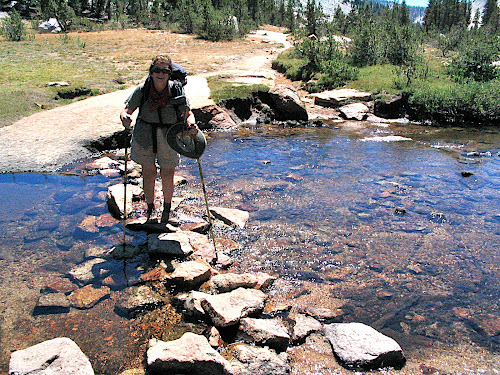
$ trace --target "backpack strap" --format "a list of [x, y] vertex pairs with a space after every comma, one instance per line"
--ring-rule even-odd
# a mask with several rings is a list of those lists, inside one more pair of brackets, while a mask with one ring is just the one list
[[139, 107], [139, 113], [142, 108], [144, 104], [147, 100], [149, 96], [151, 87], [152, 81], [151, 75], [148, 75], [148, 76], [144, 83], [142, 90], [142, 94]]

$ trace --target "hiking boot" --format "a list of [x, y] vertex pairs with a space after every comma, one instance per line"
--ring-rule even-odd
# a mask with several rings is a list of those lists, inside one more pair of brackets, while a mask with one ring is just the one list
[[153, 219], [152, 219], [154, 208], [154, 204], [152, 203], [147, 205], [146, 220], [146, 222], [152, 222], [157, 220]]
[[163, 210], [160, 222], [166, 224], [169, 222], [170, 214], [171, 204], [164, 204], [164, 210]]

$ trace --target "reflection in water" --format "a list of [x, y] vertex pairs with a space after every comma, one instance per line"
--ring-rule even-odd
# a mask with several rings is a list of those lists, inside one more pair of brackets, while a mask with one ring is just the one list
[[[500, 166], [498, 151], [500, 136], [495, 130], [478, 132], [405, 126], [391, 130], [414, 141], [378, 142], [367, 138], [388, 135], [379, 130], [351, 135], [339, 129], [286, 129], [267, 127], [213, 135], [202, 161], [211, 204], [250, 210], [250, 220], [246, 229], [223, 232], [244, 245], [235, 258], [234, 271], [263, 270], [281, 275], [281, 287], [274, 292], [274, 297], [301, 300], [327, 307], [335, 301], [343, 300], [344, 321], [360, 321], [392, 333], [400, 339], [418, 337], [456, 344], [472, 342], [492, 352], [498, 352], [499, 310], [498, 257]], [[152, 322], [127, 322], [113, 314], [113, 297], [89, 311], [73, 311], [66, 316], [31, 317], [40, 288], [82, 261], [91, 246], [109, 247], [120, 242], [121, 224], [109, 218], [103, 197], [110, 181], [101, 176], [87, 177], [24, 175], [0, 175], [0, 263], [4, 271], [0, 278], [2, 354], [0, 370], [6, 370], [9, 352], [57, 335], [71, 335], [91, 358], [94, 367], [101, 366], [100, 373], [116, 373], [124, 364], [137, 362], [147, 337], [161, 329]], [[77, 226], [88, 216], [95, 217], [97, 231], [80, 231]], [[183, 172], [196, 176], [197, 165], [188, 159], [181, 168]], [[172, 325], [180, 325], [179, 319], [172, 312], [162, 311]], [[105, 337], [104, 342], [96, 347], [92, 342], [96, 335]], [[186, 192], [200, 190], [196, 178]], [[89, 327], [88, 320], [98, 322]]]

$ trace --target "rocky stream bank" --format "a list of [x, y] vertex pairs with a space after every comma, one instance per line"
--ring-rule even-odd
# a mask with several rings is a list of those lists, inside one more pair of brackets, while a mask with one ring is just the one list
[[[129, 161], [128, 168], [127, 201], [124, 201], [124, 184], [109, 186], [107, 198], [109, 210], [117, 219], [122, 218], [125, 206], [131, 218], [127, 224], [129, 231], [147, 232], [147, 240], [141, 244], [121, 244], [108, 251], [89, 248], [86, 252], [86, 260], [59, 279], [42, 289], [34, 314], [66, 314], [72, 309], [90, 309], [114, 294], [118, 294], [114, 312], [125, 319], [134, 319], [169, 304], [189, 321], [202, 324], [207, 327], [202, 334], [187, 332], [175, 340], [167, 342], [152, 337], [147, 348], [145, 369], [136, 369], [138, 373], [241, 374], [286, 374], [290, 372], [290, 360], [287, 349], [304, 343], [309, 335], [320, 337], [331, 345], [331, 356], [335, 356], [343, 367], [354, 369], [402, 368], [407, 360], [397, 342], [370, 327], [360, 323], [343, 323], [342, 306], [335, 310], [314, 306], [298, 309], [293, 302], [274, 304], [268, 293], [276, 280], [275, 276], [262, 273], [249, 273], [237, 274], [224, 271], [231, 263], [231, 252], [239, 248], [239, 244], [227, 238], [215, 238], [215, 246], [207, 234], [210, 225], [201, 214], [178, 215], [168, 224], [147, 224], [140, 217], [143, 209], [140, 167]], [[94, 374], [90, 361], [73, 340], [61, 336], [11, 354], [9, 374], [55, 373], [62, 374]], [[250, 217], [248, 212], [231, 208], [211, 207], [215, 227], [244, 228]], [[108, 176], [124, 173], [124, 161], [117, 158], [103, 157], [88, 165], [88, 169]], [[99, 229], [93, 217], [88, 217], [78, 226], [81, 232], [91, 232]], [[189, 197], [175, 198], [174, 210], [183, 205], [189, 207]], [[187, 180], [178, 175], [175, 182], [180, 190]]]
[[[124, 319], [136, 319], [168, 305], [185, 319], [202, 328], [185, 333], [175, 340], [165, 341], [152, 337], [146, 350], [144, 367], [126, 371], [121, 374], [166, 373], [215, 374], [289, 374], [291, 359], [288, 349], [302, 345], [309, 339], [328, 343], [330, 357], [335, 358], [342, 367], [352, 370], [366, 370], [387, 368], [402, 369], [407, 361], [399, 343], [363, 323], [343, 322], [342, 302], [336, 310], [318, 306], [298, 307], [293, 301], [276, 303], [269, 293], [276, 287], [276, 277], [263, 273], [247, 273], [237, 274], [225, 271], [232, 263], [231, 253], [241, 246], [229, 238], [219, 237], [211, 241], [207, 234], [210, 226], [206, 216], [190, 206], [191, 196], [174, 197], [173, 212], [183, 206], [183, 212], [167, 225], [146, 224], [142, 218], [145, 208], [142, 198], [140, 167], [129, 161], [126, 202], [124, 196], [125, 186], [121, 184], [110, 186], [106, 198], [112, 218], [85, 217], [78, 229], [81, 233], [98, 231], [103, 222], [123, 219], [126, 206], [128, 234], [126, 241], [110, 250], [89, 247], [85, 252], [85, 261], [42, 289], [34, 314], [67, 314], [73, 309], [91, 309], [114, 295], [116, 301], [114, 312]], [[198, 110], [197, 119], [207, 129], [233, 129], [243, 123], [257, 123], [272, 120], [282, 121], [290, 127], [310, 121], [306, 107], [295, 90], [288, 86], [278, 86], [265, 93], [256, 93], [253, 97], [243, 100], [235, 99]], [[8, 374], [54, 373], [65, 374], [94, 374], [93, 369], [87, 357], [71, 339], [60, 337], [12, 353]], [[370, 112], [369, 98], [366, 93], [350, 92], [334, 92], [309, 99], [311, 104], [334, 107], [338, 117], [327, 116], [329, 120], [364, 120], [371, 115], [373, 121], [378, 121]], [[225, 207], [212, 207], [210, 211], [216, 226], [228, 231], [238, 228], [242, 231], [251, 218], [249, 212]], [[88, 173], [98, 173], [108, 177], [116, 177], [124, 173], [123, 150], [114, 156], [100, 158], [87, 166]], [[138, 244], [131, 240], [131, 231], [146, 234], [145, 241]], [[180, 190], [188, 181], [181, 176], [176, 176], [176, 184]], [[312, 121], [312, 126], [322, 126], [322, 121]]]
[[[202, 215], [180, 215], [167, 225], [145, 223], [141, 218], [144, 208], [140, 166], [130, 161], [127, 165], [128, 184], [110, 185], [107, 197], [108, 209], [115, 219], [121, 219], [127, 211], [129, 231], [147, 233], [146, 241], [140, 244], [121, 244], [108, 251], [90, 247], [86, 251], [86, 260], [59, 279], [42, 289], [34, 314], [66, 314], [72, 309], [91, 309], [112, 294], [118, 294], [114, 312], [125, 319], [134, 319], [169, 304], [188, 320], [205, 324], [204, 334], [187, 332], [174, 341], [165, 341], [152, 337], [147, 348], [145, 369], [136, 369], [141, 373], [244, 374], [289, 374], [290, 360], [287, 348], [303, 344], [308, 336], [313, 335], [330, 344], [331, 353], [343, 367], [354, 369], [402, 368], [406, 361], [402, 350], [396, 341], [361, 323], [342, 323], [342, 306], [335, 310], [314, 306], [298, 309], [293, 302], [274, 304], [267, 293], [273, 286], [276, 277], [263, 273], [236, 274], [223, 271], [232, 264], [231, 253], [241, 245], [227, 238], [209, 239], [207, 234], [210, 225]], [[231, 129], [245, 122], [285, 121], [288, 125], [308, 121], [307, 109], [295, 90], [288, 86], [277, 86], [268, 92], [258, 93], [245, 100], [227, 100], [218, 105], [198, 110], [197, 117], [200, 125], [214, 129]], [[68, 374], [94, 374], [90, 361], [73, 340], [62, 336], [12, 353], [8, 374], [48, 373], [52, 371]], [[244, 228], [251, 215], [246, 211], [222, 207], [212, 207], [210, 213], [218, 226]], [[102, 157], [89, 164], [86, 169], [107, 177], [115, 177], [124, 173], [123, 149], [114, 158]], [[365, 119], [369, 109], [363, 104], [347, 104], [338, 111], [346, 118]], [[82, 221], [78, 229], [84, 233], [100, 230], [97, 218], [90, 216]], [[173, 203], [173, 210], [189, 201], [188, 197], [175, 197]], [[176, 186], [187, 183], [185, 178], [176, 175]]]

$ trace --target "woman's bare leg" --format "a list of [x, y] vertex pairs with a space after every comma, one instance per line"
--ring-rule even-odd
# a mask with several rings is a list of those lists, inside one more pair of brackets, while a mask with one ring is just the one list
[[144, 192], [146, 202], [148, 206], [147, 215], [147, 220], [149, 220], [152, 214], [154, 207], [154, 199], [155, 185], [157, 170], [155, 165], [147, 165], [149, 166], [142, 165], [143, 186]]
[[160, 168], [160, 173], [162, 184], [163, 195], [164, 201], [163, 213], [162, 215], [161, 222], [168, 223], [171, 206], [171, 202], [174, 190], [174, 176], [175, 168], [168, 169], [164, 168]]

